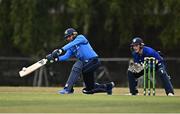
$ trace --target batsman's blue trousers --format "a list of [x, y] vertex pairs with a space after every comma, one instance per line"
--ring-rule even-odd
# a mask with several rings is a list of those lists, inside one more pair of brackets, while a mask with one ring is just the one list
[[67, 82], [65, 86], [66, 88], [70, 89], [72, 88], [74, 84], [80, 76], [82, 72], [83, 76], [83, 79], [85, 84], [88, 89], [93, 89], [94, 85], [94, 72], [100, 65], [100, 63], [97, 57], [84, 61], [79, 61], [81, 60], [76, 61], [72, 68], [72, 69]]

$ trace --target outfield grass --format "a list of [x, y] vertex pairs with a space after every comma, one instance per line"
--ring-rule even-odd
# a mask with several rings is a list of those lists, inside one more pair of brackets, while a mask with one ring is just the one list
[[97, 113], [104, 112], [108, 113], [127, 112], [125, 113], [134, 112], [143, 112], [141, 113], [149, 112], [172, 113], [172, 112], [176, 113], [180, 113], [180, 90], [176, 89], [176, 96], [172, 97], [168, 97], [164, 95], [164, 90], [158, 89], [157, 92], [157, 96], [125, 96], [124, 94], [128, 92], [128, 88], [118, 88], [114, 89], [114, 95], [110, 96], [103, 94], [89, 95], [85, 95], [80, 92], [80, 88], [75, 88], [76, 92], [75, 94], [67, 95], [61, 95], [57, 94], [57, 90], [60, 88], [37, 88], [17, 87], [0, 87], [0, 112], [3, 113], [7, 112], [10, 113], [14, 112], [17, 113], [35, 113], [33, 112], [40, 113], [54, 113], [59, 112], [63, 113], [65, 112], [69, 113], [74, 112], [72, 113], [77, 113], [81, 112], [86, 113], [96, 112]]

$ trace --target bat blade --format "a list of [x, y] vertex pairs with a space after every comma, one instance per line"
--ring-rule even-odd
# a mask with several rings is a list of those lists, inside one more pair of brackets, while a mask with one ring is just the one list
[[20, 71], [19, 72], [20, 77], [23, 77], [31, 73], [39, 68], [43, 66], [47, 63], [47, 59], [43, 59], [39, 61], [26, 68], [27, 67], [22, 67], [24, 68]]

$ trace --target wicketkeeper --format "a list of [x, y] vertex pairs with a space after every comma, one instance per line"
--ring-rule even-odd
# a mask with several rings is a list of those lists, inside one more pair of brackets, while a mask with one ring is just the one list
[[137, 85], [138, 81], [137, 79], [143, 75], [144, 71], [143, 72], [144, 68], [143, 66], [144, 58], [147, 57], [153, 57], [157, 60], [156, 65], [156, 70], [162, 82], [165, 89], [166, 94], [169, 96], [173, 96], [174, 94], [173, 86], [172, 85], [170, 80], [170, 76], [168, 75], [166, 70], [165, 61], [164, 61], [162, 56], [156, 51], [150, 47], [144, 45], [142, 38], [136, 37], [134, 38], [133, 39], [131, 45], [132, 55], [133, 57], [133, 61], [130, 62], [127, 74], [128, 75], [129, 85], [130, 95], [136, 95], [138, 94]]
[[72, 28], [68, 28], [65, 32], [64, 38], [70, 43], [67, 44], [59, 49], [55, 49], [52, 53], [52, 54], [47, 55], [47, 57], [48, 61], [52, 62], [57, 61], [65, 61], [72, 57], [78, 58], [77, 59], [77, 60], [73, 66], [71, 72], [64, 88], [64, 89], [59, 91], [60, 94], [70, 94], [74, 92], [73, 86], [75, 83], [79, 78], [81, 74], [83, 75], [83, 79], [85, 86], [85, 87], [82, 91], [83, 93], [88, 94], [92, 94], [101, 92], [105, 92], [108, 94], [112, 94], [112, 90], [114, 86], [114, 83], [112, 82], [105, 84], [101, 84], [95, 83], [94, 78], [94, 73], [96, 70], [100, 65], [100, 61], [98, 60], [98, 56], [91, 46], [87, 39], [86, 39], [84, 35], [78, 35], [77, 31], [76, 30]]

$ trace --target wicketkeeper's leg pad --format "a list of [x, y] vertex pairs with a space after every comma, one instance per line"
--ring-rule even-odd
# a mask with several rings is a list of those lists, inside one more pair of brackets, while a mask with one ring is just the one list
[[162, 64], [158, 65], [158, 73], [161, 80], [165, 89], [167, 96], [168, 94], [169, 93], [173, 93], [174, 95], [174, 92], [172, 84], [170, 78], [170, 76], [168, 75], [164, 64], [160, 63]]
[[137, 86], [138, 81], [136, 77], [135, 78], [135, 74], [130, 71], [127, 72], [129, 84], [129, 89], [131, 94], [137, 94], [138, 93]]

